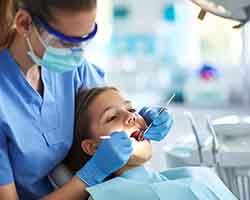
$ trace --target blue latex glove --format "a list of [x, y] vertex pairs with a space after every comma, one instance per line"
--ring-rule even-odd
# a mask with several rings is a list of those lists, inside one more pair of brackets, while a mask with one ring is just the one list
[[139, 114], [144, 118], [148, 125], [152, 124], [150, 129], [144, 133], [144, 138], [147, 139], [151, 140], [160, 141], [166, 137], [166, 136], [169, 132], [173, 124], [173, 118], [171, 114], [165, 109], [159, 116], [159, 113], [161, 109], [161, 107], [144, 107], [140, 110]]
[[132, 145], [131, 141], [125, 132], [115, 132], [111, 134], [111, 139], [103, 139], [94, 155], [76, 174], [79, 178], [89, 186], [92, 186], [102, 182], [104, 179], [125, 165], [128, 161], [131, 155], [132, 151]]

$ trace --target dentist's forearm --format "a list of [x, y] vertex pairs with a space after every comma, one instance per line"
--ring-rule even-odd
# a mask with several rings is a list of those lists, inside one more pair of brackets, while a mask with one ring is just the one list
[[72, 179], [63, 186], [55, 191], [44, 197], [40, 200], [87, 200], [89, 196], [88, 192], [86, 191], [87, 185], [78, 178], [79, 177], [74, 176]]

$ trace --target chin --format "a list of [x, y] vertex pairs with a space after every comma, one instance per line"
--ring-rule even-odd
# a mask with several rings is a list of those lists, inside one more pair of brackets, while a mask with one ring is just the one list
[[134, 142], [132, 144], [133, 148], [133, 152], [128, 162], [128, 165], [133, 166], [137, 166], [142, 165], [146, 162], [150, 160], [152, 156], [152, 146], [150, 142], [146, 140], [142, 141], [131, 140]]
[[130, 159], [127, 164], [127, 166], [134, 167], [140, 166], [145, 164], [146, 162], [150, 160], [152, 156], [150, 155], [147, 157], [143, 157], [136, 155], [132, 155]]

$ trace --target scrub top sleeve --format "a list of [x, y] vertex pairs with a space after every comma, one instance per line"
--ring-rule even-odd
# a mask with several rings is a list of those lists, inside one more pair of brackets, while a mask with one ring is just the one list
[[85, 62], [82, 66], [77, 69], [77, 73], [75, 77], [76, 87], [76, 91], [78, 91], [80, 87], [86, 87], [90, 88], [93, 87], [97, 87], [104, 86], [105, 84], [105, 74], [103, 70], [95, 65], [87, 62]]
[[9, 158], [8, 151], [8, 142], [3, 130], [3, 129], [0, 125], [0, 186], [3, 185], [9, 184], [15, 181], [14, 180], [12, 169]]

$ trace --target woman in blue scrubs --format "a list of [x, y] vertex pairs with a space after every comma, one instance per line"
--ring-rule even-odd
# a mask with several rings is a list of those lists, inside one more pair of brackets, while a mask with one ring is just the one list
[[[27, 200], [40, 199], [48, 200], [52, 199], [69, 200], [87, 199], [86, 187], [100, 183], [108, 176], [121, 167], [128, 161], [132, 151], [131, 142], [124, 132], [115, 132], [111, 134], [111, 139], [102, 142], [95, 155], [91, 160], [80, 169], [70, 181], [57, 191], [53, 191], [52, 185], [49, 181], [48, 176], [52, 169], [64, 159], [72, 143], [74, 125], [75, 99], [79, 87], [92, 87], [102, 85], [104, 81], [104, 74], [101, 69], [88, 63], [83, 55], [85, 47], [96, 34], [98, 28], [95, 22], [96, 14], [96, 0], [0, 0], [0, 7], [0, 108], [0, 200], [7, 200], [23, 199]], [[153, 124], [146, 134], [149, 139], [158, 141], [163, 139], [170, 130], [173, 120], [166, 110], [158, 115], [159, 108], [152, 108], [144, 107], [140, 112], [148, 123]]]

